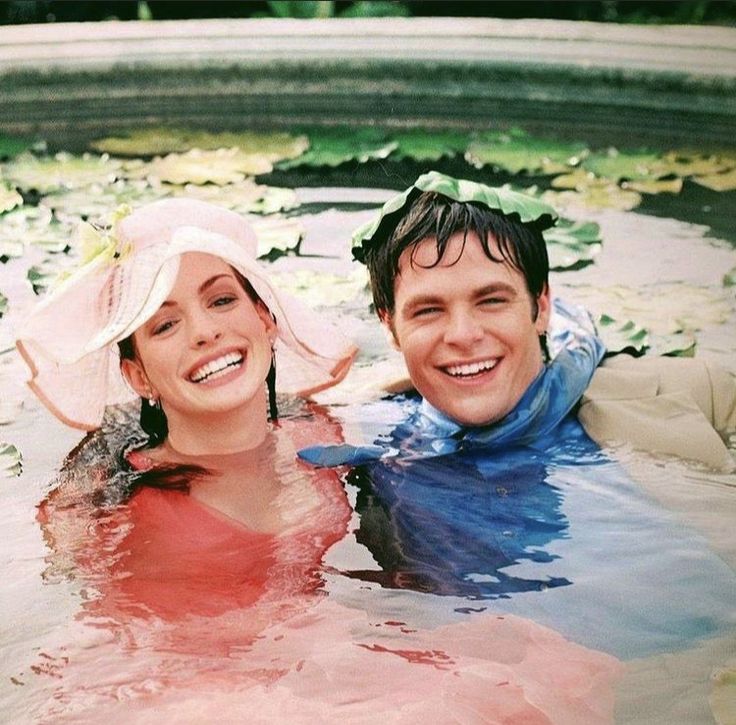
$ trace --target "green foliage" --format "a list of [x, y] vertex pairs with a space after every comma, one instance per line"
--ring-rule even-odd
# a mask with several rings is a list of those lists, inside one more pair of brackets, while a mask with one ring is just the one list
[[561, 217], [556, 226], [546, 230], [544, 236], [547, 246], [551, 269], [558, 271], [566, 269], [577, 269], [593, 262], [594, 258], [601, 250], [602, 242], [599, 225], [593, 222], [575, 221]]
[[0, 292], [0, 319], [8, 310], [8, 301], [7, 297]]
[[391, 134], [393, 139], [397, 144], [397, 148], [391, 153], [391, 158], [397, 160], [410, 159], [421, 162], [430, 161], [437, 161], [443, 158], [452, 158], [464, 152], [470, 141], [469, 134], [451, 131], [431, 131], [419, 129], [398, 133]]
[[277, 163], [277, 168], [289, 169], [301, 166], [320, 166], [335, 167], [347, 162], [356, 161], [363, 163], [369, 160], [387, 158], [398, 146], [397, 142], [386, 138], [384, 132], [369, 128], [350, 129], [347, 133], [342, 129], [323, 128], [308, 132], [310, 147], [305, 153], [296, 158]]
[[623, 180], [647, 180], [659, 178], [667, 173], [659, 164], [659, 156], [647, 150], [624, 152], [611, 147], [605, 153], [595, 153], [583, 160], [582, 167], [600, 177], [604, 177], [617, 182]]
[[334, 16], [335, 10], [335, 2], [331, 0], [303, 0], [299, 1], [281, 0], [271, 0], [267, 3], [274, 16], [282, 18], [301, 18], [308, 19], [325, 18]]
[[19, 450], [13, 445], [4, 442], [0, 442], [0, 476], [5, 478], [16, 477], [20, 475], [22, 471], [22, 456]]

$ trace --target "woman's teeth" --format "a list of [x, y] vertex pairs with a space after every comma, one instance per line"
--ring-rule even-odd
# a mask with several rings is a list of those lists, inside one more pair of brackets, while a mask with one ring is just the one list
[[230, 369], [241, 364], [244, 358], [242, 354], [233, 352], [209, 362], [194, 371], [190, 376], [190, 380], [195, 383], [200, 383], [204, 381], [216, 379], [230, 372]]
[[450, 366], [445, 369], [448, 374], [456, 377], [476, 375], [481, 372], [492, 369], [495, 367], [498, 361], [497, 359], [488, 360], [474, 363]]

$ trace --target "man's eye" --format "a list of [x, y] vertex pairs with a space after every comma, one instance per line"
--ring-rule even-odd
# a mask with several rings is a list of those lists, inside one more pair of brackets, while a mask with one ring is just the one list
[[492, 297], [483, 298], [480, 303], [485, 306], [495, 306], [507, 303], [507, 299], [503, 297], [494, 296]]
[[413, 315], [415, 317], [424, 317], [439, 313], [441, 308], [437, 307], [424, 307], [416, 310]]

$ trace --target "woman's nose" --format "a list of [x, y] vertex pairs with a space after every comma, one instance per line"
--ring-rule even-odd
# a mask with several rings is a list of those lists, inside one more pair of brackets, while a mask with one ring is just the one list
[[216, 316], [209, 314], [204, 311], [193, 314], [190, 322], [191, 326], [191, 338], [192, 342], [195, 347], [202, 347], [217, 340], [222, 336], [222, 332]]

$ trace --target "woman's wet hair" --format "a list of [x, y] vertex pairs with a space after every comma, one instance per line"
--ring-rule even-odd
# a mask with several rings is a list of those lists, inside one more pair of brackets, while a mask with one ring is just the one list
[[[457, 257], [451, 264], [456, 263], [462, 255], [469, 234], [476, 234], [486, 255], [492, 262], [508, 264], [522, 274], [533, 302], [533, 311], [536, 318], [536, 301], [548, 284], [549, 263], [546, 245], [541, 232], [534, 224], [525, 224], [511, 216], [496, 212], [481, 204], [458, 202], [443, 195], [432, 192], [422, 192], [393, 230], [389, 230], [387, 239], [377, 239], [366, 254], [366, 263], [369, 271], [374, 305], [377, 312], [386, 311], [393, 314], [395, 304], [394, 284], [399, 271], [399, 260], [405, 249], [411, 249], [410, 263], [418, 265], [415, 256], [418, 244], [428, 238], [435, 239], [437, 259], [424, 267], [431, 268], [440, 264], [446, 252], [450, 238], [458, 232], [464, 232], [463, 245]], [[490, 246], [494, 239], [497, 252]]]
[[[143, 431], [149, 438], [144, 448], [153, 448], [163, 443], [168, 434], [168, 422], [160, 403], [151, 403], [147, 399], [141, 398], [140, 425]], [[171, 481], [165, 484], [158, 483], [154, 480], [155, 476], [140, 475], [142, 479], [151, 478], [151, 482], [144, 481], [143, 485], [180, 490], [189, 490], [182, 482], [183, 478], [179, 475], [186, 467], [176, 466], [168, 468], [168, 477]], [[276, 420], [278, 416], [275, 385], [276, 379], [275, 363], [272, 357], [271, 365], [266, 378], [269, 403], [269, 416], [271, 420]], [[118, 342], [118, 348], [121, 361], [126, 359], [135, 361], [138, 357], [133, 334], [131, 335]], [[236, 278], [254, 305], [259, 303], [268, 309], [264, 302], [247, 279], [236, 269], [231, 267]], [[166, 478], [167, 467], [155, 468]], [[147, 474], [154, 472], [150, 470]]]

